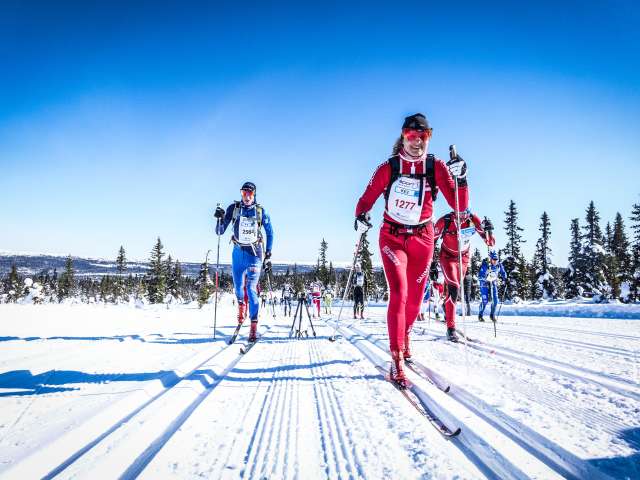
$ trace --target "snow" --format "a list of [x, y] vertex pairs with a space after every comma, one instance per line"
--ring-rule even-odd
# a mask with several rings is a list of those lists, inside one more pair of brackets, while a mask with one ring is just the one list
[[[343, 317], [335, 344], [327, 340], [334, 330], [335, 315], [313, 320], [318, 336], [299, 339], [289, 338], [292, 319], [261, 312], [260, 341], [245, 356], [238, 355], [247, 327], [235, 346], [224, 343], [234, 326], [235, 314], [228, 295], [223, 297], [218, 309], [216, 340], [212, 339], [213, 305], [90, 305], [82, 304], [0, 305], [0, 478], [40, 478], [54, 472], [60, 478], [97, 478], [96, 472], [109, 472], [109, 478], [430, 478], [638, 478], [640, 474], [640, 305], [545, 302], [503, 306], [495, 337], [492, 323], [458, 319], [458, 328], [479, 341], [455, 345], [443, 340], [445, 325], [431, 321], [415, 322], [412, 348], [419, 372], [407, 372], [421, 400], [446, 423], [463, 428], [459, 437], [446, 441], [375, 368], [387, 368], [388, 356], [384, 304], [368, 306], [366, 319], [355, 323]], [[452, 386], [446, 394], [427, 380], [427, 373], [439, 384]]]

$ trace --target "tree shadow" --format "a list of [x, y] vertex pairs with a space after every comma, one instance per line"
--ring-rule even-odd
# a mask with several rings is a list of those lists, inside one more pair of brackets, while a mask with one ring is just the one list
[[78, 386], [70, 387], [64, 385], [91, 384], [100, 384], [112, 382], [138, 382], [160, 380], [166, 389], [174, 385], [181, 379], [172, 370], [144, 373], [90, 373], [68, 370], [52, 370], [35, 375], [29, 370], [17, 370], [0, 374], [0, 388], [21, 390], [16, 392], [0, 392], [0, 397], [37, 395], [41, 394], [79, 390]]
[[640, 478], [640, 427], [633, 427], [622, 431], [619, 438], [628, 444], [634, 451], [631, 455], [617, 457], [590, 459], [589, 463], [593, 464], [596, 468], [616, 479], [636, 479]]
[[[199, 335], [199, 338], [190, 338], [166, 337], [161, 334], [155, 333], [142, 336], [137, 334], [106, 336], [62, 336], [40, 337], [22, 337], [10, 336], [0, 337], [0, 342], [15, 341], [25, 341], [27, 342], [39, 340], [46, 341], [53, 340], [76, 341], [111, 341], [124, 342], [128, 340], [138, 341], [144, 343], [169, 344], [189, 344], [212, 343], [225, 340], [229, 335], [217, 329], [215, 340], [212, 335], [192, 334], [188, 334], [195, 336]], [[185, 335], [181, 333], [175, 333], [172, 335]], [[156, 337], [152, 339], [148, 337]]]

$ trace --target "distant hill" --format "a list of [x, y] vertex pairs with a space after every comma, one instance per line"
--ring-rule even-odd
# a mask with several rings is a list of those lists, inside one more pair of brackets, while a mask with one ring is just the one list
[[[4, 276], [10, 271], [12, 264], [15, 264], [20, 274], [24, 276], [53, 273], [54, 269], [60, 273], [64, 270], [65, 256], [61, 256], [42, 254], [20, 254], [0, 253], [0, 275]], [[75, 271], [77, 275], [98, 278], [102, 276], [116, 274], [116, 265], [114, 260], [84, 258], [72, 256]], [[135, 275], [145, 274], [150, 267], [148, 262], [133, 261], [127, 263], [127, 273]], [[182, 269], [185, 276], [197, 277], [201, 263], [181, 262]], [[275, 273], [285, 273], [288, 267], [292, 268], [293, 264], [279, 264], [273, 263], [273, 269]], [[314, 266], [297, 264], [297, 268], [300, 273], [312, 271]], [[221, 271], [231, 275], [231, 266], [227, 264], [220, 264]]]

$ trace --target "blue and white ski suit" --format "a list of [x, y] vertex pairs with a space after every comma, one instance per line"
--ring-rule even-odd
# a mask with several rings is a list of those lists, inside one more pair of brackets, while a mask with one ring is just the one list
[[502, 278], [503, 282], [506, 281], [507, 275], [501, 263], [499, 261], [496, 265], [492, 265], [486, 258], [482, 262], [479, 272], [479, 282], [481, 297], [481, 302], [479, 311], [479, 315], [483, 315], [486, 306], [489, 302], [489, 296], [491, 296], [492, 305], [491, 308], [491, 314], [493, 317], [498, 301], [498, 290], [497, 285], [498, 275]]
[[[255, 201], [250, 207], [239, 202], [237, 217], [233, 225], [233, 232], [232, 241], [234, 245], [232, 256], [232, 270], [235, 294], [239, 302], [244, 302], [244, 294], [245, 278], [249, 302], [249, 316], [252, 321], [257, 321], [259, 309], [259, 300], [257, 292], [257, 287], [262, 266], [263, 254], [263, 241], [261, 229], [257, 222], [257, 210]], [[270, 218], [262, 206], [262, 222], [266, 235], [266, 245], [265, 252], [271, 252], [273, 241], [273, 230]], [[233, 220], [234, 210], [238, 204], [234, 202], [227, 207], [224, 218], [217, 224], [216, 233], [222, 235]]]

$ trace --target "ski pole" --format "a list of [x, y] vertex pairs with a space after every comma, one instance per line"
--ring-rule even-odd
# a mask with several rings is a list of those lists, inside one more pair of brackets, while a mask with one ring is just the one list
[[330, 341], [335, 342], [336, 340], [336, 335], [340, 320], [344, 304], [346, 300], [347, 295], [351, 281], [353, 273], [363, 239], [366, 234], [365, 230], [360, 236], [357, 244], [352, 263], [347, 280], [341, 304], [339, 311], [338, 317], [335, 324], [333, 334], [329, 338]]
[[269, 290], [270, 297], [272, 310], [272, 314], [275, 321], [276, 316], [274, 299], [273, 294], [271, 278], [270, 274], [271, 268], [267, 268], [266, 271], [267, 283]]
[[[219, 232], [220, 218], [218, 218], [216, 223], [217, 245], [216, 265], [215, 286], [214, 314], [214, 334], [213, 338], [216, 339], [217, 319], [217, 309], [218, 299], [219, 277], [219, 263], [220, 241], [220, 234]], [[219, 202], [216, 207], [220, 207]]]
[[[463, 322], [463, 332], [465, 348], [465, 356], [467, 369], [468, 371], [468, 355], [466, 327], [466, 321], [465, 308], [463, 267], [462, 258], [462, 239], [460, 231], [461, 227], [458, 192], [458, 180], [457, 176], [454, 176], [454, 187], [455, 205], [457, 229], [458, 256], [459, 278], [459, 297], [461, 300], [462, 306], [461, 310]], [[449, 148], [450, 158], [450, 163], [453, 163], [457, 158], [456, 146], [452, 144]]]

